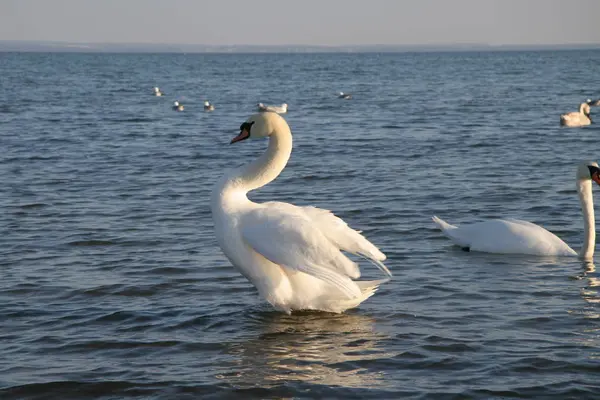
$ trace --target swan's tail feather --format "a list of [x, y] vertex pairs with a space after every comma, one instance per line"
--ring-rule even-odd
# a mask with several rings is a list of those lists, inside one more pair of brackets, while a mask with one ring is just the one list
[[470, 244], [465, 242], [465, 240], [461, 239], [457, 231], [458, 227], [450, 224], [444, 221], [436, 216], [433, 216], [432, 219], [434, 223], [435, 223], [445, 236], [449, 238], [454, 244], [464, 247], [468, 247]]
[[385, 278], [385, 279], [369, 281], [355, 281], [355, 282], [359, 287], [362, 293], [369, 292], [375, 292], [381, 284], [383, 284], [389, 282], [390, 280], [389, 278]]
[[354, 281], [359, 287], [362, 293], [362, 298], [361, 302], [371, 297], [378, 290], [380, 285], [389, 281], [391, 279], [387, 278], [385, 279], [370, 281]]
[[361, 296], [357, 298], [331, 301], [327, 302], [326, 310], [332, 312], [341, 313], [349, 309], [354, 308], [358, 306], [363, 302], [372, 296], [378, 289], [380, 285], [389, 281], [391, 279], [387, 278], [385, 279], [369, 281], [354, 281], [360, 290], [361, 292]]
[[432, 219], [435, 224], [443, 231], [451, 230], [452, 229], [456, 229], [457, 227], [453, 225], [449, 224], [436, 216], [433, 216]]

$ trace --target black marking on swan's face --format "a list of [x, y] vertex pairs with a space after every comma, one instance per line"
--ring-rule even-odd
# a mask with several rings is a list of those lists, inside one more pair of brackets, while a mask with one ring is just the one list
[[590, 172], [590, 175], [591, 179], [599, 185], [600, 185], [600, 168], [597, 167], [592, 165], [589, 165], [587, 166]]
[[252, 126], [255, 122], [256, 121], [253, 121], [249, 122], [245, 122], [240, 125], [240, 134], [231, 140], [230, 144], [232, 144], [250, 138], [250, 133]]

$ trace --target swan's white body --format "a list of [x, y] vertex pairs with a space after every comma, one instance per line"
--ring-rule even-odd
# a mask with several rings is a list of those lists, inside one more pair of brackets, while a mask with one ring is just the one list
[[225, 174], [217, 183], [211, 195], [211, 207], [217, 240], [224, 253], [234, 266], [257, 288], [260, 295], [278, 310], [289, 313], [293, 310], [319, 310], [339, 313], [356, 306], [374, 294], [380, 284], [388, 280], [368, 281], [354, 281], [361, 276], [358, 265], [345, 256], [342, 251], [359, 255], [370, 260], [390, 276], [389, 271], [382, 263], [386, 256], [359, 233], [329, 211], [313, 207], [300, 207], [280, 202], [254, 203], [247, 198], [247, 193], [265, 185], [277, 177], [286, 165], [292, 151], [292, 137], [289, 127], [283, 118], [274, 113], [261, 113], [250, 118], [241, 128], [242, 132], [233, 142], [249, 137], [269, 137], [269, 144], [266, 152], [253, 162]]
[[560, 115], [560, 124], [564, 126], [573, 127], [577, 127], [590, 125], [592, 121], [590, 115], [590, 107], [588, 103], [581, 103], [578, 112], [572, 112]]
[[265, 105], [262, 103], [257, 103], [257, 108], [259, 112], [272, 112], [280, 114], [284, 114], [287, 113], [288, 106], [285, 102], [279, 106], [271, 105]]
[[589, 166], [598, 168], [598, 163], [593, 162], [580, 165], [577, 174], [577, 187], [584, 217], [584, 245], [578, 254], [557, 236], [540, 226], [526, 221], [511, 219], [497, 219], [461, 226], [451, 225], [434, 216], [433, 220], [446, 236], [455, 244], [468, 250], [492, 253], [558, 256], [579, 256], [584, 259], [592, 259], [595, 247], [595, 224], [592, 189], [592, 178], [600, 185], [598, 174], [594, 177], [590, 176]]
[[340, 92], [339, 91], [338, 98], [345, 99], [352, 99], [352, 95], [348, 93]]
[[155, 96], [160, 96], [158, 97], [162, 96], [162, 94], [159, 88], [158, 87], [154, 87], [154, 92]]
[[204, 104], [204, 110], [207, 111], [213, 111], [215, 109], [214, 105], [212, 105], [209, 101], [205, 101]]

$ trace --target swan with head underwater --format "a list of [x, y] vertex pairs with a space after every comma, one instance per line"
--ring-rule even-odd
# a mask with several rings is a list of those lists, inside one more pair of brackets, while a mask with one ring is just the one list
[[[286, 166], [292, 152], [292, 134], [286, 121], [278, 113], [264, 112], [252, 116], [240, 126], [240, 134], [230, 141], [234, 143], [248, 139], [269, 138], [268, 148], [262, 155], [250, 163], [227, 173], [216, 183], [211, 195], [211, 208], [217, 241], [224, 253], [234, 266], [256, 287], [260, 295], [276, 309], [288, 313], [294, 310], [316, 310], [340, 313], [348, 309], [355, 307], [374, 294], [379, 285], [389, 280], [391, 273], [383, 263], [386, 257], [380, 250], [357, 231], [353, 230], [341, 219], [326, 210], [308, 206], [303, 207], [281, 202], [255, 203], [248, 199], [247, 193], [263, 186], [274, 180]], [[386, 279], [371, 281], [359, 281], [360, 271], [358, 264], [350, 260], [342, 251], [358, 255], [370, 261], [386, 274]]]
[[584, 242], [579, 254], [557, 236], [540, 226], [529, 222], [515, 219], [495, 219], [458, 227], [450, 224], [434, 216], [433, 220], [446, 236], [455, 244], [468, 251], [475, 251], [505, 254], [519, 254], [549, 256], [578, 256], [585, 260], [593, 259], [595, 247], [595, 221], [592, 188], [592, 180], [600, 186], [600, 168], [596, 162], [586, 162], [578, 166], [576, 176], [576, 184], [584, 218]]

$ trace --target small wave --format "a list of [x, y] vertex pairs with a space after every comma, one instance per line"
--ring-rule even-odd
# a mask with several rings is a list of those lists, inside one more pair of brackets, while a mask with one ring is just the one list
[[[15, 399], [24, 400], [63, 399], [73, 398], [82, 399], [95, 399], [136, 398], [145, 398], [164, 395], [170, 392], [177, 399], [177, 384], [173, 382], [165, 382], [143, 383], [127, 381], [105, 380], [101, 382], [67, 381], [63, 380], [14, 386], [0, 391], [0, 398], [7, 400]], [[194, 393], [200, 395], [210, 394], [215, 390], [214, 385], [211, 389], [202, 387], [186, 390], [187, 393]]]
[[153, 122], [157, 121], [156, 119], [148, 118], [141, 118], [137, 117], [135, 118], [115, 119], [110, 119], [109, 122], [128, 123], [136, 123]]
[[25, 204], [18, 206], [21, 209], [32, 209], [41, 208], [47, 206], [47, 204], [43, 203], [31, 203], [29, 204]]
[[[152, 285], [135, 286], [118, 284], [116, 285], [106, 285], [84, 290], [85, 291], [77, 291], [77, 293], [82, 293], [87, 296], [98, 296], [100, 297], [110, 295], [114, 296], [135, 297], [145, 297], [164, 292], [166, 290], [172, 285], [168, 283], [162, 283], [158, 284]], [[117, 316], [119, 312], [112, 314]]]
[[68, 242], [67, 245], [74, 246], [107, 246], [116, 244], [117, 243], [109, 240], [79, 240], [81, 241], [76, 241]]
[[0, 113], [6, 114], [10, 114], [13, 113], [9, 106], [7, 105], [0, 105]]

